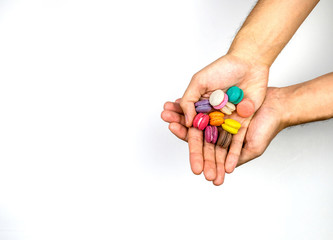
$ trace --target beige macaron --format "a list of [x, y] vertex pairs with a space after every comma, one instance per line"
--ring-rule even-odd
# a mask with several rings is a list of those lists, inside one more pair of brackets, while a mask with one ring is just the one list
[[230, 102], [227, 102], [227, 103], [221, 110], [224, 114], [229, 115], [231, 115], [234, 110], [236, 109], [235, 105]]

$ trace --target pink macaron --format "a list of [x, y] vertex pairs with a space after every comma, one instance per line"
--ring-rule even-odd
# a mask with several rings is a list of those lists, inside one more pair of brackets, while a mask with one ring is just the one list
[[224, 98], [222, 102], [218, 105], [217, 106], [213, 106], [214, 109], [221, 109], [227, 104], [228, 100], [228, 96], [225, 92], [224, 94]]
[[210, 125], [205, 128], [205, 139], [207, 143], [211, 143], [215, 144], [217, 140], [218, 136], [218, 130], [216, 126], [210, 126]]
[[207, 126], [209, 122], [209, 116], [205, 114], [201, 113], [200, 113], [196, 115], [193, 121], [193, 127], [198, 128], [200, 130], [204, 130]]
[[252, 100], [248, 98], [245, 98], [237, 105], [236, 110], [239, 116], [245, 118], [249, 117], [254, 114], [255, 110], [255, 106]]

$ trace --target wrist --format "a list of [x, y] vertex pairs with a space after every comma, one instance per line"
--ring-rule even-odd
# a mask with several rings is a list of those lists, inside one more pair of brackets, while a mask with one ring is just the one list
[[271, 106], [272, 114], [273, 112], [278, 121], [277, 133], [284, 129], [290, 126], [290, 116], [289, 111], [286, 110], [289, 109], [288, 104], [288, 89], [285, 87], [280, 88], [276, 87], [269, 87], [267, 93], [265, 102], [269, 102], [268, 106]]
[[271, 39], [265, 38], [262, 33], [259, 37], [255, 29], [250, 29], [246, 26], [240, 30], [240, 31], [234, 39], [228, 51], [228, 54], [236, 56], [252, 64], [257, 65], [262, 65], [270, 68], [270, 67], [281, 50], [285, 43], [281, 43], [276, 39]]
[[296, 125], [300, 123], [298, 113], [301, 112], [304, 105], [300, 105], [298, 100], [301, 96], [301, 94], [299, 90], [300, 85], [296, 84], [291, 86], [280, 88], [281, 101], [281, 105], [283, 110], [281, 113], [281, 124], [283, 128], [283, 129]]
[[244, 68], [247, 69], [247, 72], [256, 71], [262, 71], [269, 72], [270, 68], [270, 65], [260, 62], [257, 58], [248, 51], [245, 49], [241, 50], [243, 51], [238, 51], [234, 50], [230, 51], [230, 49], [228, 52], [224, 57], [235, 62], [241, 63]]

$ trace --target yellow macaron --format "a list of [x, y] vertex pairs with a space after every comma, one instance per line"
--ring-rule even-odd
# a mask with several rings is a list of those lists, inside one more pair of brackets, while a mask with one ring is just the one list
[[222, 124], [222, 128], [226, 131], [232, 134], [237, 134], [239, 129], [240, 129], [241, 125], [238, 121], [231, 119], [225, 119], [224, 124]]

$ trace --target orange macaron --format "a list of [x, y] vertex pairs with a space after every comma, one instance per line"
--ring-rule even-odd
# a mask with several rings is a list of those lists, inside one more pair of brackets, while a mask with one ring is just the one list
[[214, 111], [216, 112], [212, 112], [209, 114], [210, 124], [210, 125], [215, 126], [222, 126], [220, 125], [224, 123], [224, 115], [223, 113], [219, 111]]
[[237, 105], [236, 110], [239, 116], [240, 116], [244, 118], [250, 117], [255, 111], [255, 106], [253, 102], [253, 101], [248, 98], [245, 98]]

